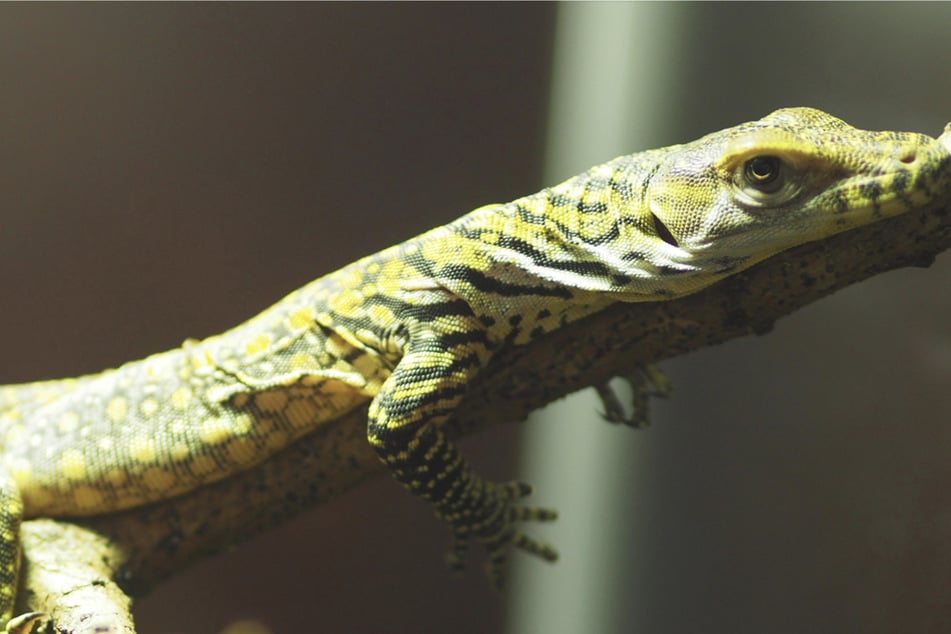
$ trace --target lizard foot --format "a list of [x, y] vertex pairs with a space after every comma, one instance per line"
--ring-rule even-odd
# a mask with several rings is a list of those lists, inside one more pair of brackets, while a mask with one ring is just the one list
[[484, 519], [474, 522], [472, 514], [465, 513], [445, 517], [452, 526], [452, 540], [447, 559], [450, 570], [461, 571], [465, 565], [465, 558], [469, 541], [474, 538], [480, 541], [487, 552], [486, 573], [492, 586], [499, 591], [505, 587], [508, 545], [513, 546], [550, 562], [557, 561], [558, 552], [549, 545], [531, 538], [514, 528], [514, 521], [552, 521], [557, 519], [557, 512], [546, 508], [514, 506], [510, 503], [533, 493], [533, 487], [525, 483], [514, 481], [506, 483], [484, 483], [486, 501], [481, 510], [490, 512], [480, 514]]
[[601, 415], [606, 420], [613, 423], [621, 423], [631, 427], [637, 428], [649, 426], [649, 399], [652, 397], [667, 398], [673, 390], [669, 380], [657, 366], [650, 364], [636, 366], [632, 372], [625, 376], [619, 377], [629, 385], [631, 391], [630, 402], [631, 410], [629, 414], [616, 391], [608, 382], [595, 386], [598, 395], [601, 400], [605, 410]]

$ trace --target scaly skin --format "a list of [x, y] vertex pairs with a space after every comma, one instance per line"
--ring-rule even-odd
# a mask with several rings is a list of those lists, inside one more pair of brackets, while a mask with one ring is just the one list
[[176, 496], [254, 466], [303, 435], [369, 401], [368, 439], [393, 475], [449, 523], [454, 537], [452, 563], [461, 566], [466, 544], [473, 538], [487, 546], [492, 583], [498, 584], [509, 543], [552, 561], [556, 551], [514, 529], [515, 520], [553, 520], [555, 512], [512, 504], [531, 491], [524, 483], [491, 484], [475, 474], [441, 431], [475, 376], [500, 349], [519, 345], [617, 302], [662, 301], [692, 293], [785, 249], [898, 214], [927, 202], [951, 177], [949, 148], [922, 134], [860, 131], [820, 111], [801, 108], [776, 111], [764, 119], [711, 134], [694, 142], [617, 158], [556, 186], [503, 205], [485, 206], [447, 225], [363, 259], [298, 290], [249, 321], [225, 333], [95, 375], [7, 387], [0, 392], [0, 614], [10, 617], [17, 578], [18, 528], [21, 517], [64, 517], [102, 514]]

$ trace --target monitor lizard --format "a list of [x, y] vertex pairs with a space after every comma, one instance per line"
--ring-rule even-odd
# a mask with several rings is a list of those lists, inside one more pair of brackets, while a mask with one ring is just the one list
[[[508, 545], [554, 561], [556, 551], [515, 528], [516, 521], [555, 519], [553, 510], [515, 504], [533, 490], [527, 483], [491, 483], [475, 474], [442, 429], [476, 374], [501, 350], [522, 345], [617, 302], [659, 302], [688, 295], [788, 248], [895, 215], [924, 204], [951, 181], [949, 142], [914, 133], [864, 131], [813, 108], [788, 108], [688, 143], [619, 157], [553, 187], [508, 203], [484, 206], [448, 224], [363, 259], [308, 284], [233, 330], [94, 375], [3, 387], [0, 396], [0, 618], [11, 618], [18, 575], [18, 527], [23, 518], [95, 516], [167, 499], [248, 469], [321, 425], [370, 402], [366, 438], [393, 476], [415, 494], [429, 503], [452, 530], [451, 565], [461, 568], [467, 543], [474, 539], [486, 546], [490, 581], [500, 587]], [[10, 631], [23, 630], [36, 614], [30, 612], [10, 622]]]

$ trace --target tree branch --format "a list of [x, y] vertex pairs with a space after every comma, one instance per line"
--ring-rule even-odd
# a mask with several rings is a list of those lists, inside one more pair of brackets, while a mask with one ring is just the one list
[[[745, 335], [766, 333], [777, 319], [839, 289], [885, 271], [908, 266], [928, 266], [937, 254], [951, 246], [951, 191], [946, 191], [934, 202], [914, 212], [790, 250], [696, 294], [672, 302], [617, 305], [523, 347], [504, 352], [478, 377], [450, 430], [458, 436], [494, 423], [523, 419], [529, 412], [579, 389], [628, 372], [636, 364], [655, 361]], [[112, 618], [113, 631], [134, 631], [122, 593], [83, 601], [62, 601], [80, 586], [106, 595], [113, 580], [130, 596], [141, 595], [162, 580], [202, 557], [225, 549], [325, 501], [382, 472], [382, 468], [365, 439], [365, 408], [325, 425], [257, 468], [178, 498], [142, 508], [76, 522], [33, 520], [23, 524], [26, 570], [20, 595], [23, 606], [51, 612], [63, 632], [90, 631], [90, 623]], [[75, 583], [65, 588], [57, 575], [43, 574], [63, 561], [74, 561], [78, 551], [86, 561], [100, 562], [99, 567], [72, 573]], [[77, 544], [61, 556], [48, 553], [51, 543]], [[950, 130], [941, 137], [951, 147]]]

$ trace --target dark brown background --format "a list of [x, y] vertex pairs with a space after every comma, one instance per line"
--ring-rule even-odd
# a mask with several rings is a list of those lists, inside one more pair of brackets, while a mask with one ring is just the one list
[[[540, 188], [556, 5], [112, 5], [0, 5], [0, 256], [2, 383], [90, 372], [228, 328], [319, 274], [491, 201], [505, 200]], [[672, 365], [679, 397], [660, 414], [674, 421], [639, 435], [645, 500], [631, 520], [631, 581], [619, 628], [653, 632], [946, 631], [951, 625], [951, 488], [948, 379], [951, 375], [951, 268], [945, 255], [932, 270], [890, 274], [795, 315], [769, 336], [699, 353]], [[456, 580], [442, 570], [445, 529], [394, 483], [382, 478], [228, 554], [189, 570], [138, 604], [139, 632], [213, 633], [237, 618], [258, 618], [277, 632], [501, 631], [506, 603], [488, 591], [477, 569]], [[791, 104], [827, 108], [859, 126], [938, 131], [951, 116], [948, 7], [739, 6], [685, 5], [680, 74], [669, 76], [678, 105], [663, 124], [676, 142]], [[490, 476], [510, 478], [515, 471], [516, 427], [508, 426], [466, 441], [464, 449]], [[592, 433], [615, 433], [588, 420]]]

